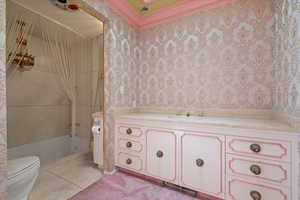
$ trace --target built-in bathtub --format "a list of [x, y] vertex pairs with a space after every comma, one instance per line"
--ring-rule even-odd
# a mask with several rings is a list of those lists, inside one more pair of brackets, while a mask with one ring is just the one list
[[89, 151], [89, 138], [83, 138], [75, 136], [76, 137], [64, 136], [61, 137], [57, 137], [42, 141], [23, 145], [16, 147], [8, 149], [8, 159], [13, 159], [25, 156], [30, 156], [34, 155], [39, 157], [42, 165], [44, 165], [74, 153], [85, 152]]

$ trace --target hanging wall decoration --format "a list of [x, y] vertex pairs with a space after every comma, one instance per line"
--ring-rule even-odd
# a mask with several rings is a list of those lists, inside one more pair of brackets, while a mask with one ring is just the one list
[[8, 56], [8, 60], [12, 61], [10, 63], [17, 66], [17, 69], [20, 71], [28, 71], [32, 69], [33, 68], [35, 59], [33, 55], [30, 54], [28, 48], [27, 49], [28, 41], [25, 37], [24, 29], [26, 25], [27, 24], [23, 21], [18, 20], [16, 23], [17, 23], [19, 28], [19, 32], [17, 33], [16, 44], [17, 47], [15, 51], [11, 51]]

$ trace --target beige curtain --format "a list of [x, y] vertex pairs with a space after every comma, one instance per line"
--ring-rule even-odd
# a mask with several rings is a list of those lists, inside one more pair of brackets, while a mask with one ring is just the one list
[[63, 89], [68, 97], [71, 103], [72, 109], [72, 126], [71, 135], [74, 136], [76, 135], [76, 97], [77, 99], [76, 90], [76, 69], [77, 61], [74, 52], [74, 45], [77, 40], [81, 40], [73, 33], [65, 30], [58, 26], [49, 26], [48, 20], [40, 19], [39, 21], [39, 25], [41, 32], [42, 38], [45, 42], [44, 51], [46, 55], [51, 55], [52, 58], [55, 58], [51, 64], [50, 68], [57, 76], [61, 84]]

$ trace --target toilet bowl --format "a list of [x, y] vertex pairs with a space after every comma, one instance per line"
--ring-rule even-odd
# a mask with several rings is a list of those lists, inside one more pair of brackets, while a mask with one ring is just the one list
[[32, 157], [25, 157], [12, 160], [8, 160], [8, 200], [27, 200], [29, 195], [38, 176], [39, 172], [40, 162], [39, 158], [35, 156], [30, 156]]

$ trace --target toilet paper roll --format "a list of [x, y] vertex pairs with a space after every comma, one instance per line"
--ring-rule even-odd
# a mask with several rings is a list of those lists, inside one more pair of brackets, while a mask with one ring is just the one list
[[101, 132], [101, 127], [99, 126], [93, 126], [92, 129], [92, 133], [95, 134], [100, 134]]

